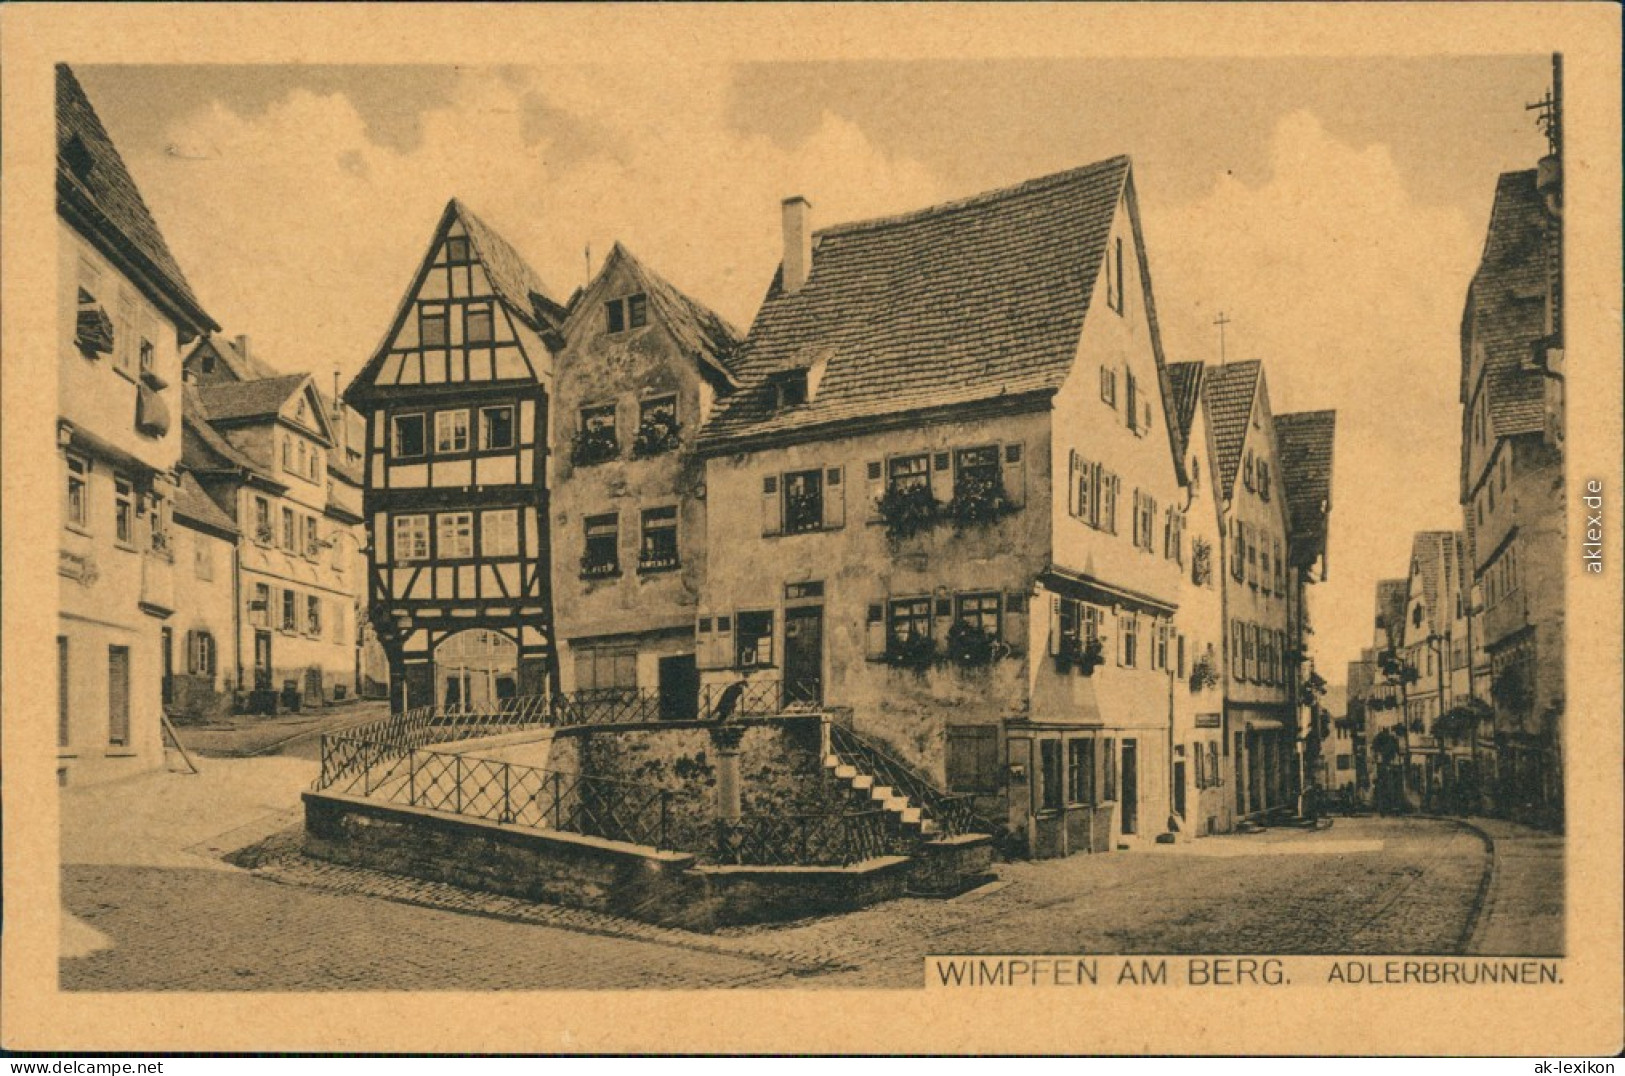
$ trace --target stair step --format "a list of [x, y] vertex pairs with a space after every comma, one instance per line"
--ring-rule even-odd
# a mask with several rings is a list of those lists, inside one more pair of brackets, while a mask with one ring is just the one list
[[843, 765], [840, 756], [832, 753], [824, 756], [823, 762], [824, 768], [834, 769]]
[[907, 806], [901, 810], [901, 818], [904, 823], [911, 824], [917, 824], [922, 820], [923, 812], [919, 807]]
[[869, 791], [873, 789], [875, 779], [869, 775], [859, 775], [848, 778], [853, 789], [859, 791]]
[[875, 785], [870, 788], [870, 793], [871, 799], [878, 801], [884, 801], [893, 798], [894, 792], [890, 786], [879, 785]]
[[[834, 775], [839, 779], [851, 781], [861, 777], [855, 767], [844, 765], [834, 769]], [[864, 779], [872, 782], [872, 778], [865, 777]]]

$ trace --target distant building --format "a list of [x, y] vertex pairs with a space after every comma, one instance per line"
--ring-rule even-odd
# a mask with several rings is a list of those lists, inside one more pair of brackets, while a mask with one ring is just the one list
[[1182, 446], [1163, 399], [1163, 363], [1129, 160], [1117, 158], [976, 197], [891, 218], [811, 230], [804, 199], [783, 205], [784, 258], [733, 369], [741, 383], [703, 431], [709, 567], [696, 630], [702, 677], [711, 684], [776, 683], [786, 703], [850, 710], [851, 724], [939, 784], [970, 795], [1040, 857], [1144, 843], [1170, 828], [1170, 698], [1183, 691], [1174, 618], [1186, 565]]
[[180, 495], [181, 346], [216, 327], [197, 300], [83, 89], [67, 65], [56, 66], [58, 254], [58, 462], [62, 494], [57, 631], [58, 775], [63, 784], [96, 781], [163, 765], [163, 694], [177, 642], [172, 618], [177, 609], [176, 560], [175, 504]]
[[1203, 394], [1214, 450], [1212, 470], [1222, 499], [1223, 599], [1226, 624], [1225, 726], [1235, 814], [1238, 820], [1297, 807], [1297, 713], [1292, 659], [1300, 581], [1288, 564], [1288, 515], [1277, 452], [1275, 428], [1262, 366], [1257, 360], [1209, 367]]
[[574, 303], [562, 330], [565, 345], [557, 360], [555, 394], [557, 442], [552, 500], [554, 605], [564, 691], [658, 691], [661, 712], [672, 717], [696, 717], [699, 684], [694, 636], [699, 598], [707, 583], [705, 464], [694, 453], [695, 440], [717, 401], [737, 387], [730, 367], [738, 333], [716, 314], [678, 291], [617, 244], [594, 279]]
[[163, 694], [164, 707], [179, 720], [216, 718], [233, 712], [242, 686], [237, 602], [239, 533], [236, 522], [205, 493], [192, 472], [182, 469], [175, 504], [176, 611], [166, 637], [169, 652]]
[[1495, 800], [1502, 809], [1560, 819], [1563, 807], [1564, 623], [1566, 566], [1563, 432], [1562, 217], [1560, 105], [1547, 116], [1553, 151], [1534, 169], [1503, 174], [1498, 179], [1483, 255], [1467, 296], [1461, 330], [1461, 395], [1463, 422], [1461, 496], [1468, 557], [1472, 569], [1475, 642], [1480, 639], [1487, 656], [1496, 753]]
[[370, 548], [369, 615], [391, 662], [392, 697], [397, 708], [471, 702], [558, 689], [551, 591], [549, 452], [555, 355], [566, 310], [548, 297], [541, 281], [512, 247], [459, 202], [449, 202], [381, 345], [347, 389], [344, 400], [367, 418], [365, 507]]
[[1187, 831], [1200, 835], [1230, 831], [1234, 822], [1234, 777], [1224, 736], [1225, 628], [1223, 593], [1222, 487], [1213, 468], [1214, 450], [1203, 399], [1206, 368], [1201, 362], [1181, 362], [1167, 365], [1171, 410], [1185, 453], [1186, 501], [1181, 505], [1189, 546], [1181, 551], [1186, 560], [1177, 615], [1176, 673], [1185, 686], [1174, 691], [1174, 813], [1185, 818]]

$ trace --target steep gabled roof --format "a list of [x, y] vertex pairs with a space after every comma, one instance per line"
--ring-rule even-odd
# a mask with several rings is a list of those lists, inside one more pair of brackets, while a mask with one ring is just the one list
[[[701, 433], [700, 448], [724, 451], [741, 436], [790, 434], [840, 422], [1055, 392], [1071, 369], [1117, 206], [1131, 188], [1129, 158], [1117, 158], [901, 216], [836, 226], [814, 233], [810, 276], [798, 292], [787, 293], [776, 275], [743, 346], [735, 371], [742, 385]], [[771, 374], [820, 363], [825, 367], [815, 398], [806, 406], [774, 411]]]
[[[1545, 335], [1548, 227], [1534, 169], [1507, 173], [1499, 176], [1482, 258], [1468, 293], [1466, 317], [1472, 338], [1484, 346], [1484, 383], [1492, 434], [1500, 438], [1544, 430], [1544, 376], [1531, 362], [1534, 344]], [[1470, 355], [1463, 355], [1463, 375], [1472, 368]], [[1473, 386], [1463, 385], [1464, 396]]]
[[1389, 633], [1392, 639], [1397, 640], [1402, 633], [1408, 592], [1408, 579], [1388, 579], [1378, 581], [1376, 585], [1376, 613], [1378, 621], [1384, 631]]
[[1262, 370], [1260, 361], [1250, 360], [1210, 367], [1206, 372], [1204, 390], [1210, 434], [1214, 444], [1218, 489], [1220, 496], [1227, 498], [1233, 489], [1239, 469], [1248, 426], [1256, 399], [1258, 382]]
[[176, 518], [225, 535], [235, 535], [239, 533], [235, 524], [202, 489], [193, 475], [189, 471], [181, 470], [180, 481], [172, 509]]
[[548, 291], [540, 277], [510, 244], [458, 199], [453, 198], [446, 209], [461, 221], [496, 293], [512, 311], [534, 329], [543, 328], [545, 320], [541, 304], [552, 304]]
[[1325, 554], [1328, 537], [1336, 411], [1332, 410], [1276, 414], [1274, 420], [1279, 471], [1291, 521], [1294, 561], [1308, 564]]
[[199, 340], [187, 358], [187, 362], [204, 351], [211, 351], [237, 381], [245, 381], [283, 376], [283, 372], [251, 353], [245, 353], [235, 341], [215, 332]]
[[1204, 363], [1197, 361], [1170, 363], [1166, 368], [1169, 387], [1169, 409], [1179, 431], [1182, 444], [1188, 443], [1193, 420], [1200, 402], [1205, 375]]
[[81, 216], [88, 227], [119, 248], [119, 253], [137, 264], [136, 283], [149, 282], [164, 294], [150, 297], [200, 332], [219, 328], [204, 311], [144, 201], [130, 173], [72, 70], [65, 64], [56, 65], [57, 188], [59, 212]]
[[203, 386], [197, 388], [198, 395], [212, 421], [223, 422], [274, 415], [310, 381], [309, 374], [289, 374], [270, 378]]
[[731, 368], [736, 361], [740, 337], [738, 330], [714, 311], [690, 297], [652, 270], [621, 243], [617, 242], [586, 291], [572, 297], [570, 319], [599, 316], [597, 308], [590, 309], [579, 302], [580, 295], [592, 292], [599, 282], [623, 268], [639, 281], [653, 310], [653, 318], [665, 327], [683, 351], [699, 362], [702, 372], [728, 390], [738, 386]]
[[183, 432], [182, 462], [185, 467], [198, 472], [232, 471], [258, 471], [258, 465], [223, 437], [210, 425], [209, 414], [195, 385], [184, 385], [182, 399]]
[[1442, 604], [1459, 582], [1459, 567], [1462, 537], [1459, 531], [1425, 531], [1413, 535], [1412, 558], [1422, 582], [1423, 592], [1421, 596], [1437, 628], [1453, 619], [1454, 609], [1443, 608]]

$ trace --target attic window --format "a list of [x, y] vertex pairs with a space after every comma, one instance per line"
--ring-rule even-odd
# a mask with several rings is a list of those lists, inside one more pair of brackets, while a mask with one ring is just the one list
[[447, 239], [445, 248], [447, 261], [451, 263], [467, 262], [469, 258], [469, 247], [468, 238], [461, 236], [454, 236]]
[[82, 181], [88, 180], [94, 164], [94, 159], [90, 151], [77, 133], [65, 143], [61, 151], [64, 160], [74, 175]]
[[771, 379], [775, 410], [781, 410], [804, 405], [808, 402], [808, 371], [804, 369], [777, 372]]
[[1121, 237], [1113, 237], [1110, 255], [1107, 267], [1108, 281], [1108, 304], [1113, 311], [1121, 315], [1124, 310], [1123, 269], [1123, 246]]
[[640, 293], [620, 299], [608, 300], [605, 305], [606, 311], [606, 328], [608, 333], [618, 333], [631, 329], [641, 328], [647, 324], [647, 299], [645, 294]]

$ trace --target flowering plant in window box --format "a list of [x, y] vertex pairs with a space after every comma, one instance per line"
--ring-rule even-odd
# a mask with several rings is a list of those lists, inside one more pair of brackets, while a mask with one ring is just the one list
[[1104, 662], [1104, 640], [1100, 637], [1082, 637], [1067, 635], [1062, 637], [1056, 659], [1057, 671], [1063, 673], [1075, 670], [1081, 675], [1090, 676], [1096, 668]]
[[273, 527], [268, 523], [257, 525], [254, 537], [256, 542], [261, 545], [269, 546], [274, 544], [275, 540]]
[[673, 415], [663, 412], [654, 412], [644, 416], [636, 432], [632, 449], [632, 458], [637, 459], [652, 457], [676, 448], [679, 444], [681, 427]]
[[1213, 655], [1210, 649], [1195, 659], [1192, 665], [1189, 676], [1189, 686], [1192, 693], [1197, 693], [1218, 685], [1219, 679]]
[[929, 486], [922, 484], [889, 486], [876, 505], [885, 525], [888, 538], [900, 541], [908, 538], [932, 526], [939, 517], [942, 507], [932, 494]]
[[585, 427], [576, 432], [571, 449], [570, 460], [573, 466], [588, 466], [608, 461], [618, 457], [620, 450], [618, 439], [612, 427]]
[[946, 505], [946, 514], [954, 523], [956, 530], [962, 532], [970, 527], [991, 525], [1015, 510], [1005, 493], [1001, 482], [996, 478], [962, 475], [956, 485], [954, 498]]
[[965, 621], [957, 621], [950, 627], [947, 637], [947, 658], [962, 668], [986, 667], [1001, 656], [1002, 645], [993, 632]]
[[1207, 539], [1195, 535], [1192, 539], [1192, 584], [1199, 586], [1209, 586], [1213, 578], [1212, 560], [1212, 545]]
[[817, 530], [823, 526], [823, 508], [821, 491], [811, 488], [787, 486], [785, 493], [785, 530], [792, 533]]
[[893, 636], [888, 638], [884, 659], [885, 663], [894, 667], [923, 670], [936, 664], [938, 656], [935, 640], [928, 634], [911, 633], [904, 638]]
[[584, 556], [581, 560], [581, 575], [585, 578], [605, 577], [619, 574], [619, 563], [612, 560], [601, 560]]

